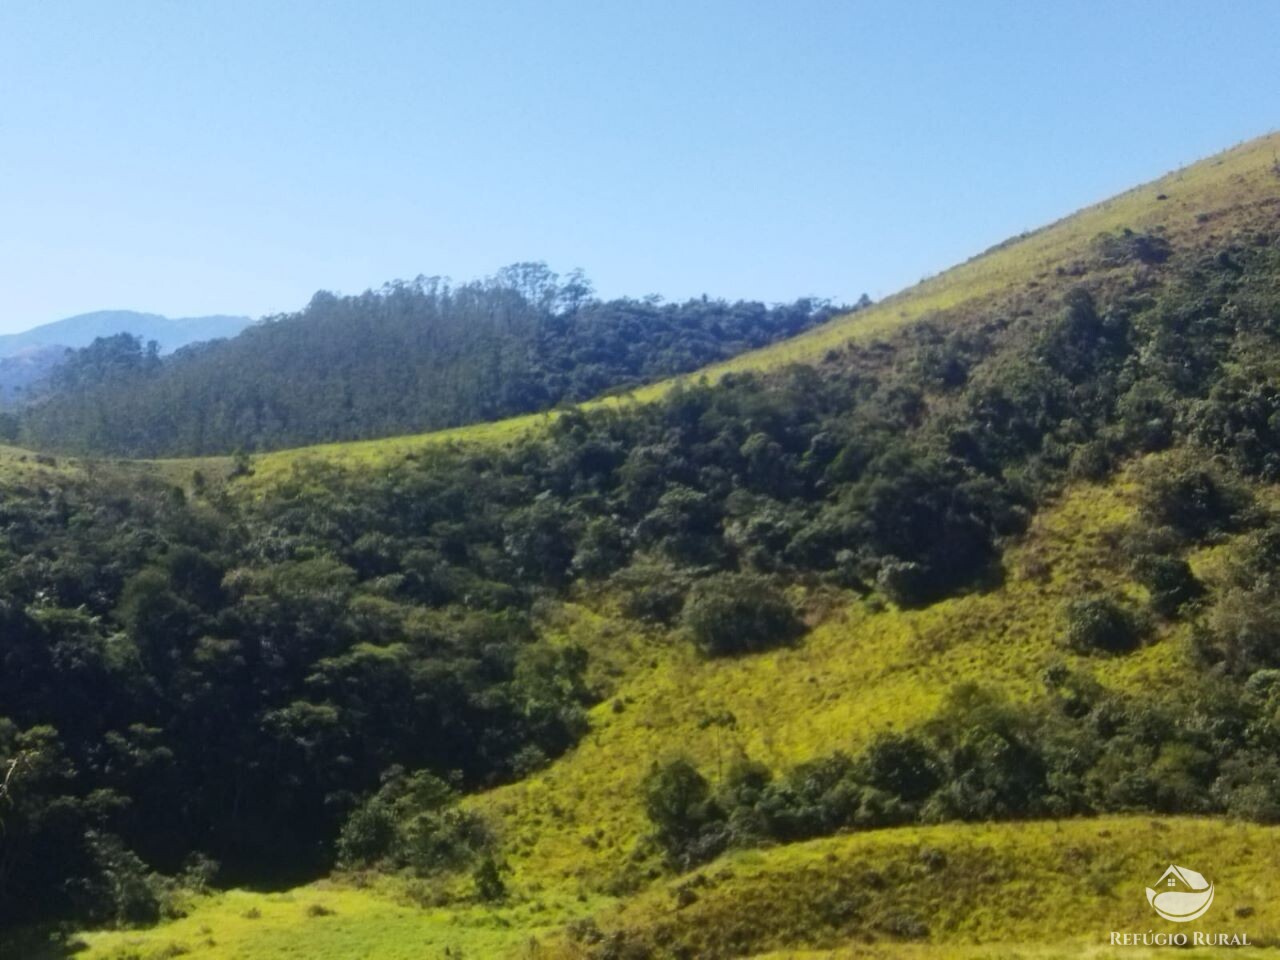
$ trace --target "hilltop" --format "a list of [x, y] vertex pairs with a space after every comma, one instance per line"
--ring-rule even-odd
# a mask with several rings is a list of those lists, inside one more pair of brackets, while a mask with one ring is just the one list
[[[1280, 276], [1280, 138], [1272, 135], [1193, 166], [1008, 243], [884, 302], [689, 376], [549, 414], [432, 434], [220, 460], [107, 465], [5, 452], [10, 564], [5, 627], [31, 656], [0, 678], [0, 756], [27, 756], [6, 827], [32, 877], [63, 868], [86, 893], [67, 907], [94, 922], [163, 923], [150, 929], [84, 934], [87, 958], [418, 957], [428, 948], [471, 957], [996, 956], [1104, 955], [1109, 930], [1153, 928], [1142, 889], [1175, 861], [1216, 881], [1221, 901], [1200, 929], [1245, 928], [1262, 956], [1280, 934], [1269, 867], [1279, 819], [1275, 559], [1280, 553], [1276, 279]], [[278, 893], [217, 892], [193, 852], [221, 860], [221, 882], [290, 886]], [[41, 798], [74, 818], [70, 833], [39, 818]], [[74, 712], [68, 689], [107, 705], [100, 718]]]
[[201, 455], [272, 449], [325, 440], [343, 441], [493, 420], [621, 391], [791, 336], [827, 319], [835, 310], [812, 298], [781, 305], [701, 299], [675, 304], [654, 298], [601, 301], [578, 272], [562, 278], [541, 264], [516, 264], [480, 281], [454, 285], [440, 278], [421, 277], [349, 297], [320, 292], [298, 313], [267, 318], [234, 337], [186, 349], [169, 358], [149, 357], [142, 337], [101, 339], [68, 357], [38, 403], [23, 411], [21, 433], [26, 443], [48, 450], [118, 456]]

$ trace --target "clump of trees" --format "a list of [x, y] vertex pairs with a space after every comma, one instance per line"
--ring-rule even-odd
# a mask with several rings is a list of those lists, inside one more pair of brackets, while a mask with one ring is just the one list
[[353, 297], [318, 292], [303, 311], [267, 318], [234, 338], [192, 346], [162, 360], [153, 345], [123, 333], [71, 353], [45, 386], [41, 401], [22, 412], [20, 436], [27, 444], [81, 453], [147, 457], [222, 454], [437, 429], [547, 409], [688, 371], [799, 333], [831, 317], [837, 308], [811, 298], [777, 306], [703, 298], [668, 304], [658, 298], [599, 300], [580, 271], [562, 278], [542, 264], [522, 262], [481, 280], [456, 285], [436, 276], [395, 283]]
[[[139, 923], [157, 917], [194, 855], [217, 862], [219, 882], [295, 878], [328, 868], [336, 859], [428, 869], [463, 864], [485, 844], [483, 826], [453, 807], [439, 777], [462, 790], [524, 774], [570, 746], [585, 728], [585, 652], [543, 643], [528, 610], [536, 581], [523, 579], [503, 559], [500, 573], [456, 563], [459, 551], [485, 548], [459, 524], [468, 507], [449, 496], [418, 498], [424, 488], [404, 490], [405, 501], [362, 504], [349, 489], [322, 500], [275, 500], [260, 513], [226, 499], [194, 500], [156, 481], [95, 466], [86, 477], [56, 473], [0, 478], [0, 753], [0, 925], [68, 914], [96, 922]], [[439, 541], [425, 535], [427, 524], [439, 524]], [[386, 511], [372, 523], [365, 508]]]
[[353, 811], [343, 825], [336, 844], [338, 863], [345, 868], [369, 868], [378, 866], [396, 869], [407, 868], [422, 876], [467, 864], [490, 850], [493, 842], [490, 832], [480, 815], [457, 808], [457, 790], [444, 780], [423, 770], [410, 774], [397, 767], [385, 772], [380, 789]]
[[956, 688], [937, 717], [912, 732], [881, 735], [856, 756], [839, 752], [804, 763], [780, 775], [743, 757], [715, 784], [683, 757], [656, 764], [641, 786], [654, 840], [675, 867], [685, 870], [731, 848], [801, 840], [848, 830], [914, 823], [1078, 815], [1151, 810], [1167, 813], [1226, 814], [1269, 823], [1280, 821], [1280, 767], [1261, 745], [1234, 732], [1246, 724], [1264, 738], [1278, 734], [1274, 710], [1280, 689], [1280, 671], [1271, 670], [1247, 684], [1243, 693], [1225, 685], [1206, 685], [1184, 698], [1132, 699], [1105, 692], [1088, 678], [1057, 664], [1046, 673], [1043, 698], [1029, 705], [1015, 705], [975, 685]]
[[697, 581], [684, 607], [684, 622], [699, 649], [711, 657], [756, 652], [791, 643], [803, 632], [803, 626], [787, 598], [766, 578], [751, 574], [722, 573]]

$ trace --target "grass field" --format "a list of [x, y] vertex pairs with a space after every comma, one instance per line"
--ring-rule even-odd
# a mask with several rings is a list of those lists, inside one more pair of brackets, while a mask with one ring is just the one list
[[1215, 883], [1215, 902], [1206, 918], [1185, 926], [1188, 932], [1245, 934], [1253, 946], [1232, 956], [1274, 956], [1280, 939], [1280, 883], [1273, 870], [1280, 852], [1280, 830], [1208, 820], [1111, 816], [1102, 819], [989, 825], [960, 824], [875, 831], [726, 856], [697, 873], [658, 884], [630, 900], [541, 896], [499, 908], [421, 908], [403, 898], [392, 884], [372, 892], [326, 882], [281, 894], [225, 893], [194, 903], [189, 916], [154, 931], [99, 933], [82, 936], [78, 956], [86, 960], [157, 960], [185, 955], [210, 960], [320, 960], [514, 957], [565, 960], [586, 956], [584, 944], [603, 940], [661, 956], [728, 957], [1006, 958], [1150, 956], [1153, 951], [1110, 947], [1111, 933], [1175, 932], [1178, 928], [1152, 915], [1143, 892], [1173, 862], [1193, 867]]

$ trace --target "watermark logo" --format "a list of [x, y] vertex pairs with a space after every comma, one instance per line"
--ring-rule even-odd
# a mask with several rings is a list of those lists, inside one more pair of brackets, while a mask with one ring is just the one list
[[1208, 911], [1214, 899], [1214, 886], [1201, 874], [1188, 868], [1171, 864], [1154, 886], [1146, 889], [1147, 900], [1156, 913], [1165, 920], [1181, 923], [1196, 920]]

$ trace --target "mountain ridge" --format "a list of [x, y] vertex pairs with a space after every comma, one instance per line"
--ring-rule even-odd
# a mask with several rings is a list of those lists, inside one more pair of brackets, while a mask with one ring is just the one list
[[248, 317], [222, 314], [174, 318], [158, 314], [128, 310], [100, 310], [75, 315], [35, 326], [26, 330], [0, 335], [0, 358], [12, 356], [32, 347], [58, 347], [75, 349], [87, 346], [96, 338], [126, 332], [137, 336], [144, 341], [157, 340], [162, 353], [170, 353], [188, 344], [235, 335], [255, 321]]

